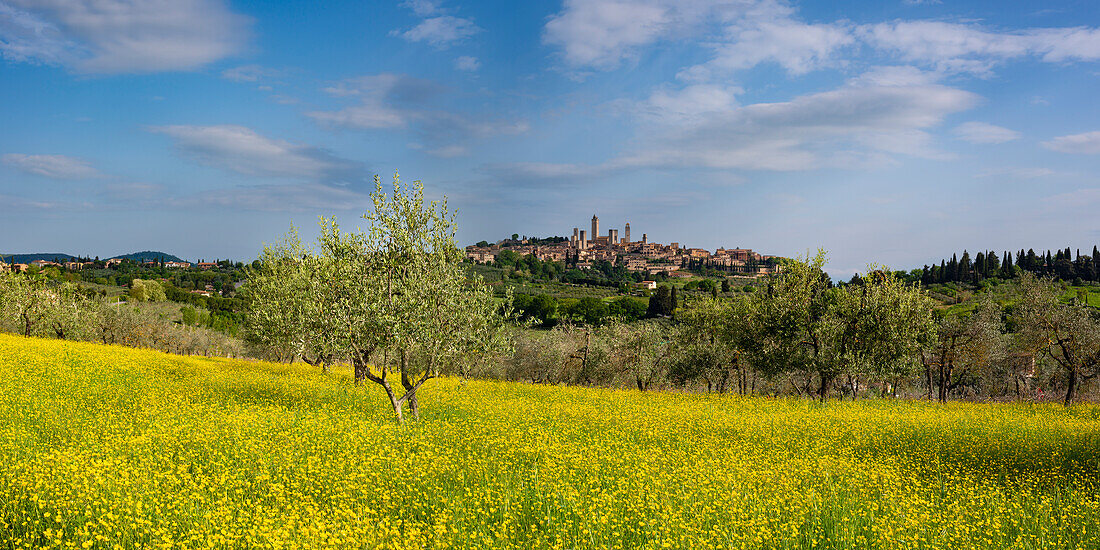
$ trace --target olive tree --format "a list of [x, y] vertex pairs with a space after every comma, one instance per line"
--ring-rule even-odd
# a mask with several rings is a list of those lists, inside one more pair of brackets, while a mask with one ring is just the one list
[[933, 340], [935, 333], [933, 318], [934, 301], [917, 287], [909, 285], [894, 272], [882, 266], [870, 266], [866, 277], [861, 277], [861, 283], [833, 290], [838, 295], [831, 302], [828, 317], [830, 326], [842, 328], [839, 332], [832, 335], [832, 351], [839, 360], [847, 363], [846, 370], [852, 378], [852, 395], [856, 394], [858, 378], [861, 374], [891, 381], [895, 391], [900, 378], [911, 374], [920, 362], [922, 350]]
[[638, 390], [646, 391], [655, 383], [666, 376], [670, 354], [670, 336], [664, 324], [658, 321], [651, 321], [633, 324], [619, 323], [607, 327], [606, 333], [611, 342], [611, 351], [615, 362], [620, 365], [620, 370], [633, 381]]
[[[735, 331], [737, 327], [734, 321], [733, 305], [729, 301], [710, 297], [696, 300], [675, 312], [677, 325], [674, 337], [674, 356], [670, 370], [671, 378], [676, 382], [682, 384], [689, 380], [701, 379], [706, 382], [708, 391], [725, 392], [735, 371], [742, 368]], [[743, 390], [742, 377], [738, 376], [739, 388]]]
[[800, 372], [805, 374], [808, 384], [814, 374], [820, 378], [819, 395], [823, 400], [828, 386], [841, 370], [841, 365], [830, 357], [824, 324], [828, 303], [827, 298], [828, 280], [824, 272], [825, 252], [820, 249], [816, 255], [786, 260], [778, 273], [769, 276], [765, 281], [764, 288], [751, 296], [747, 305], [748, 310], [743, 323], [745, 354], [754, 367], [768, 378]]
[[133, 279], [130, 286], [129, 297], [132, 301], [141, 302], [158, 302], [166, 300], [166, 296], [163, 286], [157, 280], [151, 280]]
[[247, 336], [250, 340], [271, 350], [282, 359], [291, 361], [297, 356], [326, 372], [333, 361], [335, 350], [330, 341], [333, 336], [330, 312], [325, 309], [331, 302], [324, 296], [330, 285], [322, 276], [330, 259], [323, 255], [318, 255], [304, 245], [293, 226], [280, 241], [264, 247], [257, 266], [249, 268], [247, 285], [242, 288], [242, 294], [249, 304], [249, 314], [246, 319]]
[[572, 360], [578, 356], [578, 351], [583, 345], [584, 337], [570, 325], [559, 325], [547, 331], [514, 329], [513, 340], [514, 353], [506, 360], [506, 374], [510, 380], [527, 380], [533, 383], [555, 383], [573, 381], [576, 372], [571, 369]]
[[66, 282], [47, 289], [43, 296], [45, 311], [43, 318], [44, 329], [48, 330], [51, 335], [59, 339], [84, 340], [90, 339], [95, 331], [96, 320], [100, 312], [100, 300], [87, 298], [75, 284]]
[[2, 273], [0, 283], [0, 311], [8, 322], [18, 326], [23, 335], [28, 337], [33, 335], [41, 327], [50, 311], [51, 297], [48, 281], [40, 276], [12, 273]]
[[[418, 390], [429, 380], [447, 372], [462, 372], [469, 363], [481, 360], [505, 345], [501, 306], [480, 278], [468, 279], [460, 250], [456, 247], [454, 217], [444, 201], [425, 202], [421, 182], [403, 186], [395, 173], [391, 193], [386, 193], [377, 175], [372, 200], [373, 210], [364, 215], [368, 230], [341, 231], [335, 219], [322, 219], [316, 250], [294, 245], [292, 237], [284, 247], [268, 247], [263, 263], [271, 263], [270, 274], [283, 270], [291, 274], [290, 288], [281, 288], [265, 279], [264, 267], [249, 274], [249, 285], [254, 283], [252, 321], [255, 327], [269, 327], [272, 341], [297, 342], [315, 358], [343, 357], [352, 364], [356, 384], [368, 379], [382, 387], [399, 423], [403, 422], [406, 403], [413, 418], [419, 418]], [[280, 300], [291, 312], [279, 314]]]
[[972, 312], [964, 315], [942, 315], [937, 317], [935, 336], [922, 354], [928, 398], [932, 400], [934, 387], [939, 401], [945, 402], [952, 391], [965, 382], [968, 373], [987, 365], [1003, 351], [1003, 323], [1001, 318], [1002, 308], [987, 295], [983, 295]]
[[753, 365], [768, 376], [803, 371], [809, 379], [816, 374], [818, 381], [818, 396], [823, 402], [831, 384], [845, 372], [849, 375], [854, 396], [860, 374], [896, 379], [908, 373], [918, 361], [920, 351], [933, 335], [932, 316], [933, 302], [917, 288], [909, 286], [888, 269], [872, 266], [859, 283], [837, 288], [831, 286], [824, 271], [825, 253], [819, 250], [816, 255], [787, 261], [779, 274], [769, 277], [766, 290], [752, 296], [744, 320], [742, 346]]
[[1064, 399], [1064, 406], [1072, 405], [1078, 384], [1100, 375], [1100, 323], [1086, 305], [1078, 301], [1063, 303], [1059, 298], [1058, 289], [1052, 280], [1024, 273], [1020, 280], [1021, 299], [1017, 309], [1021, 343], [1031, 352], [1049, 357], [1065, 371], [1067, 378], [1067, 389]]

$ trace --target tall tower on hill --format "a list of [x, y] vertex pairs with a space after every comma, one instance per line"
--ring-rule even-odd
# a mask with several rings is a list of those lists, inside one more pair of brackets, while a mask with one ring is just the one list
[[599, 230], [599, 220], [597, 216], [593, 215], [591, 222], [591, 229], [590, 236], [594, 239], [600, 235]]
[[630, 228], [630, 224], [626, 222], [625, 226], [624, 235], [624, 241], [628, 243], [631, 242]]

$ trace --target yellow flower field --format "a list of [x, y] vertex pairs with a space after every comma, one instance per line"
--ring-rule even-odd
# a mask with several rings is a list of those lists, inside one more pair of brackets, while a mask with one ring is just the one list
[[447, 379], [430, 381], [422, 392], [423, 421], [400, 428], [393, 424], [379, 389], [353, 387], [346, 372], [324, 376], [307, 366], [181, 357], [148, 351], [0, 335], [0, 548], [825, 548], [1100, 548], [1100, 408], [1092, 406], [941, 404], [883, 401], [827, 403], [557, 387]]

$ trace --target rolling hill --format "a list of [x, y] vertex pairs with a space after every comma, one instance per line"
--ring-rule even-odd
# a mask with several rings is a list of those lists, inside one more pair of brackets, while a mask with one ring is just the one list
[[[70, 261], [77, 257], [73, 255], [65, 253], [22, 253], [18, 254], [0, 254], [0, 258], [5, 262], [10, 263], [29, 263], [37, 260], [58, 261]], [[139, 262], [147, 260], [185, 261], [174, 255], [163, 252], [155, 251], [142, 251], [119, 255], [104, 255], [98, 256], [102, 259], [114, 258], [131, 259]]]

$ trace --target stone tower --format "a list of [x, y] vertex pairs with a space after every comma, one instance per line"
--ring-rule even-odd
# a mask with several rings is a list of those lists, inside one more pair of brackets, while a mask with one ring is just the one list
[[599, 220], [597, 216], [593, 215], [591, 222], [591, 230], [589, 234], [593, 240], [600, 235], [599, 230]]
[[629, 222], [625, 224], [624, 233], [624, 242], [628, 243], [631, 242], [630, 226]]

